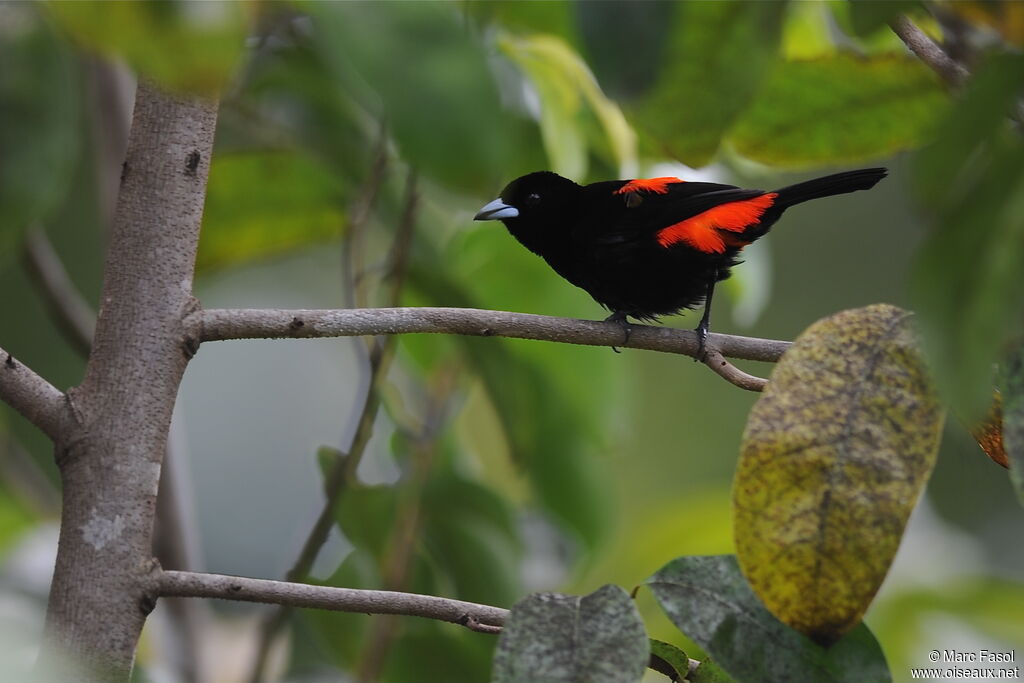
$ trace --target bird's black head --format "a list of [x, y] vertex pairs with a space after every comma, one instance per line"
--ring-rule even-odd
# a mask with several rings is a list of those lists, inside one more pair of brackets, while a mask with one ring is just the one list
[[549, 171], [539, 171], [518, 178], [507, 185], [498, 198], [481, 208], [473, 220], [501, 220], [515, 237], [531, 250], [542, 255], [548, 244], [559, 241], [571, 223], [582, 194], [582, 187], [570, 180]]

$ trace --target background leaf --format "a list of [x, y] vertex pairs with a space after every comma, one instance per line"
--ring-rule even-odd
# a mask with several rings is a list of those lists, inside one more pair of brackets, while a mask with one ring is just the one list
[[849, 15], [850, 25], [856, 35], [864, 37], [869, 35], [886, 27], [887, 22], [899, 15], [922, 7], [922, 2], [918, 0], [848, 0], [846, 5]]
[[215, 155], [212, 161], [197, 265], [199, 269], [215, 268], [281, 254], [291, 249], [337, 238], [345, 223], [342, 208], [343, 187], [338, 178], [315, 160], [295, 152], [283, 151]]
[[632, 111], [636, 123], [647, 132], [655, 147], [690, 166], [702, 166], [709, 162], [717, 150], [722, 137], [760, 90], [777, 57], [786, 2], [754, 2], [744, 0], [735, 2], [694, 2], [678, 4], [674, 10], [673, 33], [663, 63], [658, 66], [660, 74], [656, 86]]
[[707, 651], [717, 664], [738, 680], [747, 683], [787, 681], [843, 683], [883, 682], [891, 680], [881, 648], [863, 624], [827, 650], [781, 622], [768, 612], [744, 579], [734, 555], [682, 557], [672, 561], [646, 581], [662, 608], [677, 627]]
[[643, 624], [630, 596], [620, 587], [607, 585], [584, 597], [553, 594], [537, 594], [526, 597], [514, 606], [500, 636], [494, 659], [493, 683], [634, 683], [641, 678], [649, 656], [649, 644]]
[[75, 40], [88, 49], [109, 57], [121, 57], [140, 73], [168, 88], [183, 91], [216, 94], [227, 84], [243, 55], [247, 26], [245, 14], [248, 2], [198, 3], [161, 0], [157, 2], [132, 3], [113, 3], [89, 1], [49, 3], [48, 8]]
[[994, 56], [979, 68], [967, 91], [938, 130], [936, 142], [916, 155], [915, 168], [922, 205], [935, 216], [935, 226], [919, 251], [911, 282], [911, 293], [920, 321], [924, 344], [943, 395], [968, 423], [979, 419], [988, 407], [992, 384], [992, 367], [1000, 358], [1005, 343], [1024, 332], [1024, 288], [1019, 286], [1024, 267], [1024, 250], [1010, 246], [1024, 244], [1024, 141], [1018, 129], [1012, 129], [1006, 117], [1024, 89], [1024, 54]]
[[1012, 353], [1006, 367], [1003, 396], [1003, 418], [1002, 425], [1005, 454], [1009, 461], [1010, 475], [1019, 500], [1024, 504], [1024, 344]]
[[47, 218], [65, 196], [81, 146], [81, 93], [71, 52], [38, 14], [35, 7], [27, 3], [5, 5], [0, 20], [0, 64], [11, 65], [0, 69], [0, 208], [0, 264], [9, 257], [22, 232], [32, 221]]
[[584, 122], [588, 115], [596, 118], [616, 166], [629, 176], [637, 165], [635, 135], [616, 104], [604, 96], [585, 63], [564, 41], [550, 35], [535, 35], [527, 38], [504, 37], [498, 41], [502, 51], [527, 74], [537, 91], [541, 101], [540, 126], [543, 141], [552, 170], [569, 178], [580, 179], [586, 177], [588, 162], [587, 127]]
[[918, 61], [900, 54], [863, 58], [845, 52], [815, 59], [783, 62], [773, 70], [752, 106], [745, 111], [727, 138], [738, 153], [763, 163], [787, 167], [803, 167], [861, 162], [913, 147], [927, 139], [946, 107], [946, 96], [936, 77]]
[[666, 55], [672, 35], [674, 14], [681, 4], [670, 2], [633, 2], [629, 0], [607, 0], [602, 2], [578, 2], [572, 3], [585, 57], [602, 87], [610, 96], [628, 100], [648, 92], [656, 82], [666, 62]]
[[767, 387], [749, 415], [734, 485], [734, 531], [739, 562], [754, 591], [776, 617], [822, 644], [831, 644], [858, 623], [884, 579], [901, 540], [904, 527], [933, 467], [942, 432], [943, 416], [908, 321], [909, 314], [893, 306], [877, 305], [836, 314], [807, 328], [776, 366]]
[[316, 19], [313, 36], [317, 52], [329, 66], [335, 83], [376, 119], [386, 121], [403, 159], [427, 176], [454, 189], [490, 193], [517, 175], [536, 168], [536, 146], [512, 144], [512, 135], [495, 133], [495, 129], [520, 130], [526, 137], [535, 133], [525, 120], [502, 108], [498, 88], [490, 74], [482, 44], [459, 20], [448, 3], [349, 3], [313, 3], [307, 6]]

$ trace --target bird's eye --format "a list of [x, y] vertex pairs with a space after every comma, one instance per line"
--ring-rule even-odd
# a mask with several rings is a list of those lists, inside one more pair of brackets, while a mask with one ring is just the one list
[[540, 203], [541, 196], [537, 193], [529, 193], [525, 199], [526, 206], [535, 206]]

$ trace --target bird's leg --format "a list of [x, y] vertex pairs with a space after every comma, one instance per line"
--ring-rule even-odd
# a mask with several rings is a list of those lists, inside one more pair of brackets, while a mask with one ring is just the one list
[[[618, 310], [616, 310], [603, 321], [608, 322], [615, 322], [619, 324], [623, 330], [624, 334], [624, 338], [622, 344], [623, 346], [628, 345], [630, 338], [632, 326], [627, 319], [628, 313]], [[620, 353], [617, 347], [612, 346], [612, 350], [617, 353]]]
[[708, 282], [703, 315], [695, 331], [698, 338], [698, 347], [696, 360], [702, 360], [705, 354], [705, 344], [709, 333], [711, 304], [716, 281], [714, 274]]

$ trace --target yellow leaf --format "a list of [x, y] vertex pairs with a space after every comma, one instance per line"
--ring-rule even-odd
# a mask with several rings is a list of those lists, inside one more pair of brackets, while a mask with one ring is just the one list
[[905, 524], [934, 465], [944, 418], [909, 324], [909, 313], [889, 305], [877, 305], [840, 313], [815, 323], [799, 337], [774, 370], [771, 380], [749, 416], [734, 486], [734, 530], [740, 566], [758, 597], [779, 619], [824, 645], [834, 642], [858, 623], [884, 578], [899, 545]]

